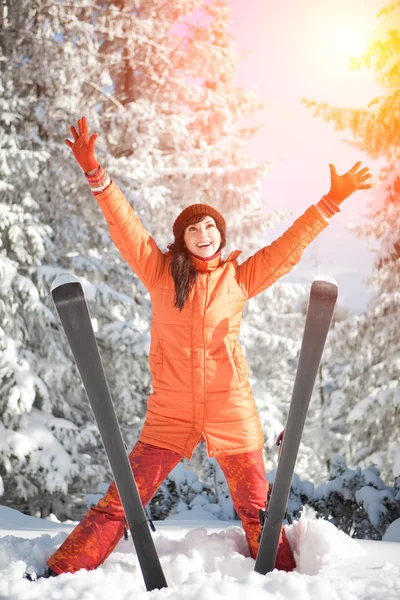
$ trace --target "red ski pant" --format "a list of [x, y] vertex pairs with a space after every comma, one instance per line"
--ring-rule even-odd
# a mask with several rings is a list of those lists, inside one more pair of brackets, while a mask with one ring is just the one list
[[[94, 569], [104, 561], [114, 549], [123, 535], [125, 516], [116, 486], [114, 481], [109, 487], [105, 495], [96, 506], [91, 508], [55, 553], [49, 559], [47, 564], [55, 573], [74, 572], [83, 568], [90, 570]], [[243, 525], [251, 556], [255, 559], [258, 549], [258, 539], [260, 531], [259, 509], [264, 508], [268, 493], [268, 483], [266, 479], [261, 449], [249, 453], [220, 457], [218, 461], [227, 481], [235, 509]], [[169, 473], [182, 459], [181, 455], [173, 451], [138, 442], [130, 454], [129, 458], [143, 506], [146, 506]], [[289, 572], [295, 568], [294, 558], [283, 528], [282, 530], [275, 567]]]

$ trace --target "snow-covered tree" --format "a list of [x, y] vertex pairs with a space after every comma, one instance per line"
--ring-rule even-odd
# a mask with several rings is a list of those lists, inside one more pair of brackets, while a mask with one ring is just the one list
[[237, 518], [235, 513], [226, 482], [221, 470], [215, 460], [212, 459], [207, 463], [209, 470], [201, 480], [194, 471], [182, 462], [177, 465], [167, 477], [149, 504], [148, 509], [151, 518], [158, 520], [163, 519], [169, 516], [198, 508], [220, 519], [225, 520]]
[[334, 123], [336, 130], [349, 130], [354, 138], [349, 142], [374, 158], [385, 159], [385, 164], [376, 181], [369, 223], [355, 227], [359, 234], [372, 241], [376, 252], [376, 264], [371, 280], [372, 301], [365, 315], [354, 317], [338, 329], [334, 342], [334, 361], [330, 367], [330, 378], [333, 383], [329, 407], [330, 415], [334, 422], [347, 420], [348, 450], [345, 455], [347, 460], [365, 466], [373, 460], [386, 477], [389, 473], [390, 460], [398, 444], [398, 432], [400, 425], [400, 362], [399, 291], [400, 277], [399, 228], [400, 218], [400, 110], [400, 1], [394, 1], [382, 8], [377, 16], [379, 22], [370, 39], [369, 48], [363, 56], [352, 61], [353, 68], [368, 68], [372, 70], [382, 90], [379, 96], [371, 100], [368, 106], [359, 108], [339, 108], [304, 100], [313, 109], [314, 114]]
[[[304, 506], [313, 501], [314, 493], [314, 487], [313, 483], [307, 480], [303, 480], [295, 473], [294, 473], [291, 484], [286, 511], [285, 522], [291, 523], [291, 522], [300, 518], [303, 511]], [[273, 486], [276, 475], [276, 469], [273, 469], [267, 473], [267, 478], [270, 486], [269, 489], [269, 498], [272, 494]]]
[[[54, 18], [54, 7], [44, 3], [20, 3], [4, 2], [1, 7], [0, 70], [0, 153], [1, 193], [0, 308], [1, 314], [0, 389], [2, 425], [1, 450], [1, 474], [4, 480], [4, 502], [18, 506], [31, 513], [40, 509], [45, 516], [51, 510], [68, 515], [68, 508], [59, 510], [68, 488], [80, 477], [88, 479], [93, 475], [92, 466], [98, 462], [95, 455], [98, 442], [76, 373], [49, 300], [49, 286], [54, 276], [66, 268], [72, 268], [73, 254], [81, 257], [90, 253], [88, 227], [79, 216], [83, 191], [82, 182], [77, 183], [72, 169], [64, 166], [65, 153], [60, 142], [61, 122], [70, 107], [75, 111], [78, 105], [74, 98], [67, 102], [65, 87], [79, 84], [78, 74], [82, 71], [82, 56], [77, 52], [71, 60], [71, 47], [61, 45], [55, 37], [60, 27], [73, 29], [75, 20]], [[69, 191], [77, 201], [66, 201]]]
[[394, 486], [386, 485], [380, 477], [380, 472], [374, 465], [364, 469], [358, 467], [351, 469], [346, 466], [345, 462], [340, 456], [336, 456], [332, 468], [329, 479], [326, 483], [322, 483], [315, 489], [313, 498], [307, 503], [316, 510], [316, 517], [326, 519], [332, 522], [340, 529], [352, 537], [362, 539], [381, 539], [388, 526], [400, 516], [400, 494], [396, 481]]

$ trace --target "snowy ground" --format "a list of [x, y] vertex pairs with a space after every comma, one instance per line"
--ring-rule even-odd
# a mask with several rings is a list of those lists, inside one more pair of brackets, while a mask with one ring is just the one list
[[286, 529], [299, 567], [294, 573], [274, 572], [264, 576], [254, 573], [254, 560], [248, 557], [244, 535], [239, 523], [210, 520], [210, 514], [199, 509], [156, 524], [157, 529], [154, 538], [169, 587], [165, 589], [146, 592], [131, 539], [121, 542], [105, 564], [91, 572], [82, 571], [32, 583], [22, 578], [24, 570], [40, 570], [49, 556], [73, 528], [74, 524], [60, 524], [29, 517], [11, 509], [0, 506], [0, 600], [104, 600], [167, 600], [290, 600], [398, 600], [400, 596], [400, 543], [390, 542], [355, 541], [337, 530], [330, 523], [304, 518]]

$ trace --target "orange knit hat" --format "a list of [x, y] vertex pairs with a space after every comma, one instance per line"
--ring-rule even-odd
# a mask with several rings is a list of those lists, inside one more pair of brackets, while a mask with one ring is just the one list
[[226, 223], [222, 215], [214, 208], [206, 204], [196, 203], [198, 204], [193, 204], [185, 208], [178, 216], [174, 222], [173, 227], [173, 232], [175, 239], [179, 238], [186, 226], [185, 224], [194, 216], [199, 215], [211, 216], [215, 220], [219, 227], [225, 235], [226, 229]]

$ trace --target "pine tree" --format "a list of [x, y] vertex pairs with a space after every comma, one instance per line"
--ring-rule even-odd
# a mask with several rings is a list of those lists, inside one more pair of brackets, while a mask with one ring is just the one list
[[380, 471], [375, 467], [350, 469], [339, 455], [334, 459], [328, 482], [319, 485], [314, 491], [314, 495], [307, 503], [316, 510], [317, 518], [323, 518], [332, 522], [342, 531], [354, 538], [380, 540], [391, 522], [399, 518], [400, 512], [399, 491], [397, 486], [386, 486], [380, 476]]
[[[64, 90], [79, 83], [75, 71], [82, 71], [78, 53], [71, 59], [70, 47], [61, 45], [55, 37], [59, 27], [71, 28], [71, 19], [55, 19], [53, 6], [42, 4], [4, 2], [1, 8], [0, 68], [1, 106], [1, 213], [1, 332], [1, 402], [2, 428], [1, 473], [4, 479], [4, 501], [32, 513], [38, 510], [45, 516], [51, 509], [65, 515], [70, 509], [62, 507], [68, 487], [80, 475], [89, 479], [93, 475], [90, 455], [99, 444], [88, 421], [89, 412], [82, 400], [82, 391], [49, 300], [49, 285], [56, 274], [71, 266], [70, 253], [81, 254], [88, 236], [86, 226], [79, 217], [80, 205], [65, 202], [64, 194], [82, 198], [82, 186], [76, 185], [73, 171], [62, 167], [65, 155], [60, 142], [61, 120], [69, 109], [76, 110], [75, 100], [67, 101]], [[68, 183], [68, 170], [72, 184]]]

